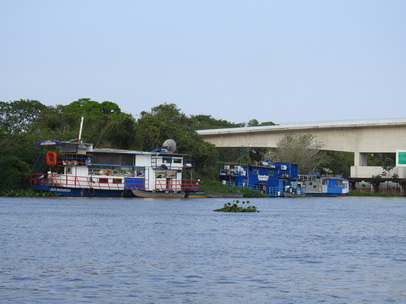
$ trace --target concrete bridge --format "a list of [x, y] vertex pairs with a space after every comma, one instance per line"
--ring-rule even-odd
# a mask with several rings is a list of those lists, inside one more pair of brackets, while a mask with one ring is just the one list
[[[368, 178], [382, 173], [382, 167], [375, 167], [367, 166], [367, 154], [374, 153], [396, 153], [396, 150], [406, 150], [406, 119], [397, 119], [393, 120], [356, 121], [346, 122], [334, 122], [314, 123], [268, 126], [235, 128], [203, 130], [197, 131], [207, 141], [212, 143], [218, 147], [256, 147], [269, 148], [276, 147], [278, 140], [288, 133], [302, 134], [306, 134], [310, 133], [316, 136], [318, 141], [324, 144], [323, 150], [350, 152], [354, 153], [354, 166], [351, 167], [351, 177], [358, 178]], [[396, 174], [401, 178], [406, 178], [406, 167], [396, 167], [388, 173], [391, 175]]]

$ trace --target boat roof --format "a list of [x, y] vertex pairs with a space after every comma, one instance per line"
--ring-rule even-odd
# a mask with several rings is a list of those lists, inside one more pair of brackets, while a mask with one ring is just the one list
[[119, 149], [107, 148], [96, 148], [94, 149], [93, 149], [92, 153], [102, 153], [121, 154], [133, 154], [144, 155], [169, 156], [184, 156], [181, 154], [171, 153], [165, 152], [161, 152], [155, 151], [157, 152], [152, 151], [150, 152], [146, 151], [130, 150]]
[[87, 152], [96, 153], [122, 154], [143, 155], [168, 156], [175, 156], [182, 157], [185, 155], [171, 152], [165, 149], [161, 148], [151, 151], [125, 150], [127, 149], [104, 148], [95, 148], [93, 143], [87, 143], [68, 141], [51, 141], [47, 140], [49, 141], [35, 143], [38, 145], [60, 145], [66, 149], [73, 148], [79, 145], [85, 145]]

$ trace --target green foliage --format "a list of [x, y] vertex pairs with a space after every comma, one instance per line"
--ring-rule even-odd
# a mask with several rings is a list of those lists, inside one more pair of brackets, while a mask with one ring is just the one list
[[367, 157], [367, 165], [370, 166], [381, 166], [381, 167], [394, 165], [396, 161], [396, 154], [394, 153], [374, 153], [372, 154], [368, 154]]
[[244, 198], [245, 198], [268, 197], [263, 192], [248, 188], [249, 187], [230, 187], [223, 184], [219, 181], [209, 180], [205, 180], [200, 186], [200, 190], [202, 191], [220, 193], [234, 193], [238, 192], [242, 194]]
[[105, 101], [101, 103], [94, 101], [89, 98], [81, 98], [64, 107], [67, 111], [77, 113], [81, 115], [89, 115], [87, 114], [101, 116], [109, 114], [118, 114], [122, 112], [118, 105], [114, 103], [109, 101]]
[[22, 188], [24, 189], [0, 189], [0, 196], [17, 197], [52, 197], [59, 196], [59, 194], [54, 193], [46, 191], [35, 191], [31, 189], [27, 188]]
[[69, 140], [76, 139], [78, 135], [79, 131], [79, 127], [81, 114], [67, 109], [66, 106], [59, 105], [48, 107], [42, 111], [37, 119], [32, 123], [31, 133], [36, 135], [38, 141], [48, 139]]
[[277, 143], [277, 147], [270, 158], [275, 162], [285, 162], [298, 164], [301, 173], [306, 173], [310, 171], [318, 171], [319, 168], [326, 163], [327, 159], [326, 155], [320, 150], [323, 146], [321, 142], [317, 141], [316, 137], [311, 134], [305, 134], [303, 135], [291, 133], [282, 137]]
[[225, 120], [217, 119], [214, 118], [210, 115], [192, 115], [191, 118], [192, 125], [195, 130], [210, 129], [228, 128], [232, 128], [243, 127], [245, 123], [232, 123]]
[[262, 122], [261, 124], [258, 120], [254, 119], [252, 119], [247, 123], [247, 127], [262, 126], [271, 126], [276, 124], [272, 122], [271, 121], [267, 122]]
[[340, 175], [344, 177], [349, 177], [350, 175], [350, 167], [353, 165], [354, 161], [354, 153], [350, 152], [325, 151], [323, 151], [325, 154], [327, 158], [325, 163], [324, 166], [329, 169], [336, 174]]
[[238, 148], [216, 148], [219, 154], [219, 160], [224, 163], [239, 163], [246, 164], [259, 162], [265, 160], [269, 152], [269, 148], [247, 148], [242, 147]]
[[0, 190], [18, 189], [19, 188], [24, 187], [28, 185], [28, 173], [30, 169], [27, 163], [21, 160], [17, 157], [13, 155], [8, 155], [0, 157]]
[[135, 119], [129, 114], [121, 113], [114, 116], [106, 116], [104, 124], [100, 130], [100, 133], [98, 137], [97, 144], [98, 146], [115, 148], [120, 149], [129, 149], [135, 146], [136, 137], [135, 130]]
[[82, 134], [82, 140], [86, 142], [91, 142], [100, 147], [110, 147], [128, 149], [135, 145], [135, 120], [130, 114], [122, 113], [117, 104], [107, 101], [100, 103], [87, 98], [82, 98], [65, 106], [59, 105], [52, 107], [48, 107], [42, 111], [40, 116], [34, 122], [32, 130], [40, 140], [53, 138], [61, 140], [76, 140], [79, 135], [81, 116], [85, 117]]
[[16, 101], [10, 102], [0, 102], [0, 129], [9, 134], [18, 134], [29, 131], [30, 127], [32, 123], [40, 114], [40, 113], [47, 107], [38, 101], [34, 100], [29, 100], [21, 99]]
[[141, 116], [135, 124], [135, 128], [137, 148], [141, 150], [151, 150], [162, 145], [165, 140], [170, 139], [174, 139], [177, 144], [177, 153], [183, 153], [188, 155], [191, 159], [195, 160], [197, 174], [199, 178], [214, 178], [217, 173], [215, 167], [218, 162], [218, 154], [214, 145], [204, 141], [202, 137], [198, 135], [193, 126], [193, 121], [180, 111], [175, 104], [163, 104], [156, 107], [152, 108], [150, 112], [142, 112]]
[[40, 150], [39, 147], [34, 145], [35, 137], [28, 133], [16, 134], [7, 134], [0, 132], [0, 161], [3, 157], [10, 156], [14, 156], [26, 163], [29, 164], [36, 158]]
[[[213, 211], [220, 212], [259, 212], [257, 208], [255, 206], [249, 205], [250, 203], [250, 201], [242, 201], [241, 204], [243, 205], [239, 205], [240, 201], [238, 200], [236, 200], [231, 203], [228, 203], [224, 204], [223, 208], [213, 210]], [[244, 204], [246, 205], [244, 208]]]

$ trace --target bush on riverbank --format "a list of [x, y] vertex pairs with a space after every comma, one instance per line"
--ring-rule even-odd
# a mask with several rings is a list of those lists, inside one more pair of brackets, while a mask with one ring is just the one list
[[263, 193], [259, 191], [255, 190], [245, 187], [230, 187], [225, 185], [218, 181], [208, 181], [203, 183], [199, 186], [199, 190], [205, 192], [226, 193], [236, 193], [238, 192], [242, 194], [244, 198], [269, 197]]
[[13, 197], [50, 197], [59, 196], [59, 195], [54, 193], [43, 191], [36, 191], [26, 188], [28, 189], [15, 189], [1, 190], [0, 192], [0, 196]]

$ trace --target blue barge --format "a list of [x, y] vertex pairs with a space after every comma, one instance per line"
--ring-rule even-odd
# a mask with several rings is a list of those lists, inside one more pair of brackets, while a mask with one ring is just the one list
[[298, 165], [294, 164], [281, 162], [278, 163], [264, 162], [258, 165], [226, 164], [220, 171], [219, 179], [222, 183], [228, 186], [239, 186], [246, 187], [263, 192], [267, 195], [274, 197], [280, 197], [284, 196], [285, 191], [292, 189], [297, 189], [298, 169]]
[[303, 175], [298, 175], [298, 165], [296, 164], [281, 162], [275, 163], [269, 162], [262, 162], [258, 165], [226, 164], [220, 171], [219, 178], [222, 183], [228, 186], [237, 186], [246, 187], [260, 191], [271, 197], [282, 197], [287, 196], [291, 197], [300, 196], [313, 196], [334, 197], [347, 195], [349, 191], [349, 181], [341, 176], [323, 175], [313, 172]]

